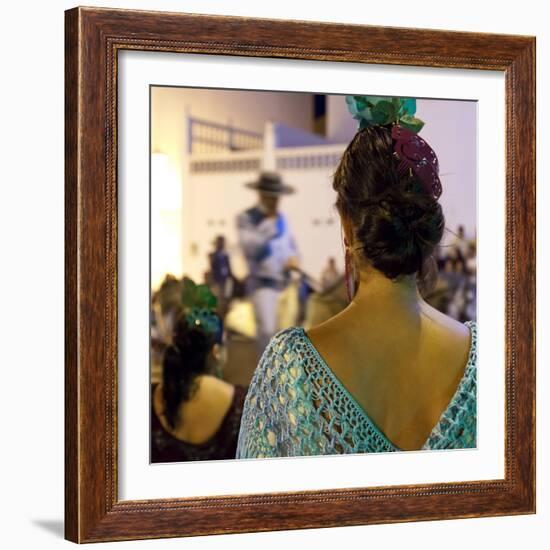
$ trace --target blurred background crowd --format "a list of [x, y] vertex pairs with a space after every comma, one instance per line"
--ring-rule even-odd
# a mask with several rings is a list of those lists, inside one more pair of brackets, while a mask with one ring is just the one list
[[[228, 361], [224, 368], [224, 376], [235, 382], [248, 383], [257, 360], [257, 353], [253, 344], [255, 328], [254, 314], [247, 291], [247, 280], [236, 277], [231, 268], [231, 257], [225, 247], [225, 238], [220, 234], [212, 244], [212, 250], [208, 256], [210, 269], [204, 273], [202, 282], [210, 287], [217, 299], [218, 312], [223, 321], [227, 335]], [[300, 325], [306, 327], [321, 323], [346, 307], [347, 303], [343, 268], [334, 257], [327, 257], [325, 267], [314, 277], [298, 269], [290, 269], [289, 284], [281, 294], [277, 307], [277, 327]], [[476, 239], [466, 239], [463, 226], [459, 226], [451, 243], [436, 248], [438, 275], [434, 286], [424, 297], [426, 301], [439, 310], [462, 322], [476, 319]], [[160, 286], [152, 295], [152, 322], [151, 333], [154, 365], [160, 366], [164, 344], [169, 341], [174, 322], [182, 307], [181, 293], [185, 277], [180, 278], [167, 273]], [[248, 368], [243, 368], [242, 364], [248, 364]], [[155, 378], [160, 375], [157, 368]]]

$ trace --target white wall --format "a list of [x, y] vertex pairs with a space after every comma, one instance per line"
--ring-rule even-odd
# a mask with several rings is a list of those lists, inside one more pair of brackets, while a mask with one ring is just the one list
[[[75, 6], [77, 1], [6, 3], [3, 13], [5, 23], [0, 38], [3, 55], [2, 128], [0, 135], [2, 194], [0, 208], [2, 311], [0, 326], [4, 380], [2, 401], [2, 450], [0, 454], [2, 541], [5, 548], [72, 548], [62, 537], [63, 499], [63, 176], [63, 10]], [[306, 548], [353, 548], [357, 547], [464, 550], [465, 546], [505, 549], [546, 549], [550, 519], [550, 478], [548, 473], [550, 434], [550, 377], [545, 367], [550, 361], [548, 293], [550, 221], [542, 213], [550, 209], [550, 195], [543, 183], [550, 179], [550, 133], [541, 131], [537, 137], [538, 151], [539, 258], [538, 263], [538, 408], [538, 515], [267, 533], [97, 545], [93, 548], [201, 549]], [[368, 4], [344, 0], [324, 4], [283, 0], [266, 4], [247, 0], [116, 0], [87, 0], [86, 5], [109, 5], [113, 7], [334, 21], [380, 25], [404, 26], [537, 35], [538, 93], [539, 129], [550, 119], [550, 107], [546, 99], [550, 94], [550, 36], [545, 3], [537, 0], [490, 2], [463, 0], [460, 5], [447, 5], [435, 0], [418, 0], [414, 5], [404, 0], [396, 0], [391, 4]]]
[[[187, 157], [187, 128], [185, 124], [186, 115], [221, 124], [229, 124], [239, 128], [263, 134], [266, 120], [280, 122], [308, 131], [312, 130], [313, 99], [309, 93], [270, 93], [262, 92], [169, 87], [153, 87], [151, 91], [151, 137], [153, 153], [161, 153], [165, 156], [167, 165], [166, 176], [181, 183], [181, 202], [171, 208], [167, 206], [161, 211], [152, 207], [152, 283], [155, 288], [167, 272], [180, 276], [189, 270], [190, 251], [184, 248], [184, 243], [191, 241], [182, 238], [182, 234], [192, 232], [190, 218], [185, 211], [191, 200], [186, 169]], [[153, 200], [158, 187], [167, 184], [162, 177], [156, 178], [157, 171], [153, 170], [152, 175]]]
[[244, 91], [202, 89], [198, 88], [153, 87], [151, 96], [152, 118], [152, 150], [167, 154], [177, 171], [185, 148], [184, 120], [187, 111], [191, 116], [223, 124], [231, 123], [238, 127], [263, 134], [265, 119], [271, 119], [305, 130], [312, 130], [312, 95], [293, 93], [287, 94]]

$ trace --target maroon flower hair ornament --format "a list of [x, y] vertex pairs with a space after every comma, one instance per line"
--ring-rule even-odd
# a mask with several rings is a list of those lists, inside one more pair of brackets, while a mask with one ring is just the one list
[[416, 98], [365, 96], [355, 96], [346, 96], [346, 104], [350, 113], [359, 123], [359, 129], [371, 126], [380, 126], [391, 127], [394, 155], [399, 159], [398, 172], [401, 176], [411, 173], [420, 179], [426, 192], [431, 195], [437, 200], [443, 191], [439, 177], [439, 167], [438, 160], [434, 152], [427, 142], [417, 135], [424, 125], [423, 121], [415, 116], [416, 112]]
[[421, 180], [426, 193], [430, 194], [437, 200], [440, 196], [442, 192], [442, 187], [439, 176], [439, 164], [436, 154], [427, 142], [415, 133], [397, 124], [392, 126], [391, 134], [394, 144], [394, 153], [399, 160], [397, 171], [400, 176], [405, 175], [409, 170]]

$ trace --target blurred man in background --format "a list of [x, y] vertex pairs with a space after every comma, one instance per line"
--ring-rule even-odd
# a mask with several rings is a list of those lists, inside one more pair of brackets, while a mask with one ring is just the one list
[[271, 338], [277, 330], [277, 305], [280, 294], [289, 283], [289, 271], [298, 266], [298, 251], [286, 217], [278, 209], [281, 195], [294, 192], [293, 188], [283, 183], [279, 175], [272, 172], [263, 172], [257, 181], [246, 183], [247, 187], [258, 191], [258, 201], [256, 205], [241, 213], [237, 219], [237, 225], [240, 245], [246, 258], [249, 271], [247, 290], [252, 299], [256, 323], [256, 339], [258, 355], [262, 353]]

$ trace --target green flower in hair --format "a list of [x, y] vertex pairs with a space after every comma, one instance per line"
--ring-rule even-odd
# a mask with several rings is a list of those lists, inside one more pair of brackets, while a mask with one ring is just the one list
[[188, 323], [195, 328], [199, 327], [210, 333], [217, 334], [221, 327], [220, 321], [219, 317], [210, 310], [197, 308], [193, 308], [186, 312], [185, 316]]
[[195, 284], [191, 279], [186, 277], [183, 281], [182, 296], [181, 296], [184, 309], [191, 309], [196, 308], [200, 309], [215, 310], [217, 303], [217, 299], [210, 289], [207, 284]]
[[375, 125], [381, 125], [398, 124], [404, 128], [412, 132], [417, 133], [423, 128], [424, 122], [414, 116], [416, 112], [416, 99], [412, 98], [387, 97], [373, 96], [357, 96], [346, 96], [345, 100], [348, 108], [354, 119], [359, 120], [359, 129]]
[[184, 278], [181, 298], [184, 314], [186, 319], [189, 324], [196, 327], [200, 327], [210, 333], [218, 334], [221, 329], [221, 323], [220, 319], [216, 313], [217, 299], [208, 286], [204, 284], [197, 285], [189, 278]]

